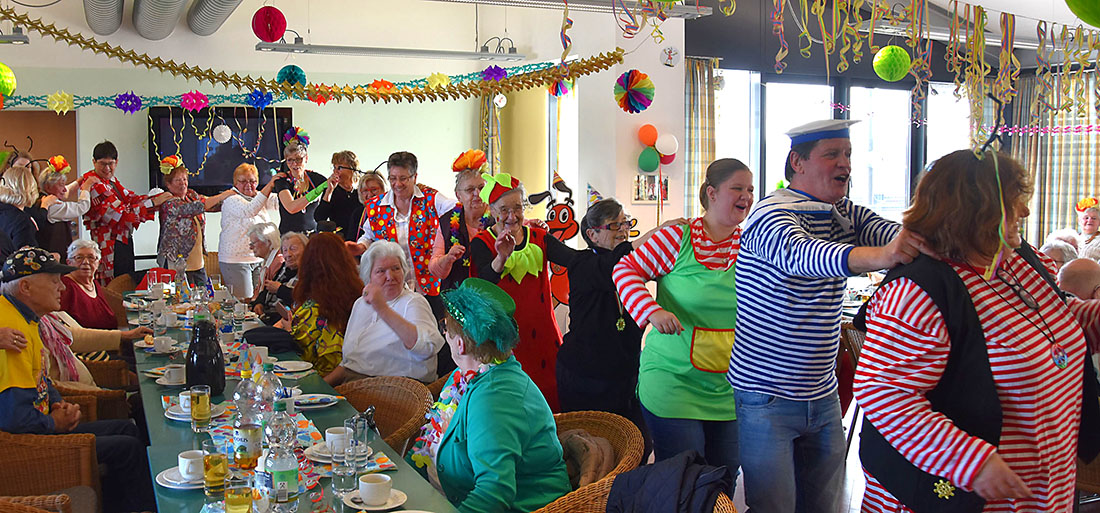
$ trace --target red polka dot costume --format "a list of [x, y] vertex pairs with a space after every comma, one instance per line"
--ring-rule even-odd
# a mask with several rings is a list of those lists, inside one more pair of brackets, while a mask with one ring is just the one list
[[[440, 279], [431, 274], [428, 267], [432, 252], [432, 242], [439, 227], [438, 212], [436, 206], [437, 190], [421, 184], [416, 184], [422, 194], [412, 198], [409, 222], [408, 249], [413, 265], [418, 290], [429, 296], [439, 295]], [[364, 209], [365, 222], [363, 227], [371, 229], [375, 240], [399, 241], [397, 233], [396, 208], [390, 205], [385, 205], [380, 202], [388, 195], [379, 195], [369, 200]]]

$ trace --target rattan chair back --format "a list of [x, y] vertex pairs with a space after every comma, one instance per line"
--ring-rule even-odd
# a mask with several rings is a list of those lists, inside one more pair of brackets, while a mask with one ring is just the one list
[[408, 441], [426, 421], [425, 416], [433, 400], [431, 393], [423, 383], [404, 377], [371, 377], [342, 384], [336, 388], [337, 393], [344, 396], [357, 410], [362, 411], [371, 406], [375, 406], [375, 420], [381, 435], [387, 444], [399, 452], [398, 457], [403, 455]]

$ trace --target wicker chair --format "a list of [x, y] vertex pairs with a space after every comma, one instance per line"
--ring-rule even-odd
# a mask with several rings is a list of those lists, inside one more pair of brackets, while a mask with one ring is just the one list
[[73, 487], [87, 487], [95, 492], [96, 498], [101, 496], [98, 462], [95, 450], [95, 436], [91, 434], [37, 435], [0, 432], [0, 447], [4, 447], [4, 464], [0, 466], [0, 495], [28, 495], [47, 494]]
[[604, 477], [611, 476], [634, 469], [638, 466], [641, 460], [644, 448], [644, 441], [638, 428], [630, 421], [618, 415], [600, 411], [577, 411], [558, 414], [554, 415], [559, 435], [563, 432], [574, 429], [581, 429], [586, 431], [591, 435], [607, 439], [611, 444], [615, 452], [616, 466]]
[[425, 415], [433, 401], [431, 393], [422, 383], [405, 377], [372, 377], [349, 382], [336, 387], [337, 393], [346, 397], [353, 407], [361, 411], [372, 405], [376, 408], [374, 417], [381, 435], [388, 445], [399, 452], [398, 457], [404, 454], [405, 447], [408, 441], [425, 422]]
[[104, 388], [122, 390], [132, 386], [136, 383], [135, 375], [129, 370], [127, 362], [123, 360], [108, 360], [104, 361], [83, 361], [97, 386]]
[[[91, 396], [95, 401], [94, 413], [96, 420], [105, 419], [119, 419], [128, 418], [130, 412], [125, 390], [93, 389], [74, 386], [68, 382], [58, 382], [52, 383], [67, 402], [73, 402], [72, 397]], [[88, 413], [82, 404], [82, 412]], [[88, 421], [86, 414], [82, 420]]]
[[[0, 504], [9, 503], [30, 506], [45, 511], [61, 513], [72, 513], [72, 502], [69, 496], [64, 494], [58, 495], [28, 496], [16, 496], [0, 497]], [[5, 511], [1, 506], [0, 511]]]
[[[533, 513], [605, 513], [609, 495], [616, 476], [610, 475], [600, 480], [582, 487], [568, 494], [537, 510]], [[728, 495], [720, 492], [717, 499], [714, 510], [715, 513], [736, 513], [736, 508]]]
[[427, 387], [432, 394], [434, 399], [438, 400], [439, 396], [447, 381], [451, 376], [449, 372], [435, 381], [427, 385]]
[[49, 513], [48, 511], [37, 507], [20, 503], [16, 503], [0, 500], [0, 513]]

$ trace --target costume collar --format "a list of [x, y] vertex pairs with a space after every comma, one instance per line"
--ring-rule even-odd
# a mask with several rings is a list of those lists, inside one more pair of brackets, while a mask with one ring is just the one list
[[[388, 190], [379, 204], [383, 206], [396, 207], [394, 200], [395, 198], [392, 188], [389, 192]], [[413, 192], [414, 190], [413, 199], [420, 198], [425, 196], [421, 189], [420, 189], [418, 185], [414, 184]]]
[[39, 316], [33, 312], [31, 308], [24, 303], [13, 296], [8, 294], [3, 294], [3, 297], [7, 299], [24, 318], [27, 323], [35, 323], [39, 321]]
[[835, 204], [831, 204], [818, 199], [807, 193], [791, 188], [785, 188], [777, 190], [759, 202], [745, 223], [745, 227], [742, 236], [743, 238], [754, 226], [756, 221], [764, 217], [766, 213], [776, 210], [789, 211], [799, 213], [818, 213], [829, 212], [837, 223], [846, 231], [850, 230], [853, 225], [851, 220], [841, 214], [837, 209]]

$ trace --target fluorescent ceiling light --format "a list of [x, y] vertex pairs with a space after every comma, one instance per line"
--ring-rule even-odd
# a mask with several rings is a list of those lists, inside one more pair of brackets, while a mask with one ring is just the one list
[[423, 49], [349, 46], [304, 44], [301, 38], [295, 38], [295, 43], [280, 42], [274, 43], [261, 42], [256, 44], [255, 50], [290, 53], [314, 54], [408, 58], [448, 59], [498, 61], [520, 61], [526, 59], [525, 55], [516, 53], [514, 47], [507, 53]]
[[0, 44], [13, 44], [20, 45], [29, 44], [29, 39], [21, 27], [12, 27], [11, 35], [6, 35], [0, 34]]
[[[565, 3], [561, 0], [435, 0], [456, 3], [463, 3], [489, 5], [509, 7], [522, 7], [561, 10], [565, 9]], [[665, 12], [669, 17], [689, 19], [693, 19], [711, 15], [713, 11], [712, 7], [677, 4], [665, 8]], [[568, 7], [570, 11], [581, 11], [605, 13], [609, 14], [614, 12], [613, 2], [609, 0], [569, 0]], [[637, 2], [627, 0], [626, 4], [632, 8], [637, 6]]]

